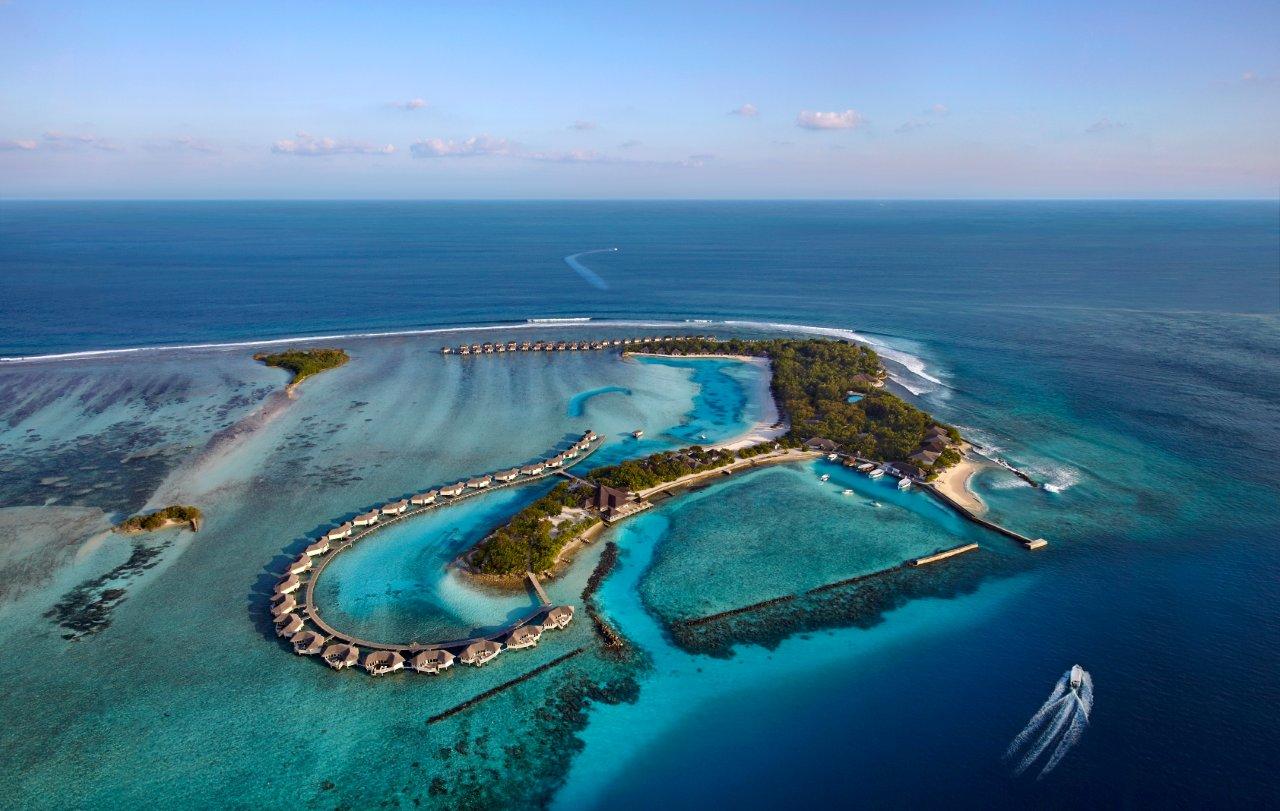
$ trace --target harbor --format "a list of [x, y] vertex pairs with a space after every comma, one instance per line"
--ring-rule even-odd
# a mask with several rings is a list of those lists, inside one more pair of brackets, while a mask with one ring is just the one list
[[424, 491], [376, 507], [330, 529], [306, 547], [295, 561], [288, 565], [273, 591], [270, 611], [278, 636], [289, 641], [297, 655], [317, 655], [334, 670], [360, 666], [372, 676], [407, 670], [437, 675], [457, 662], [480, 667], [505, 651], [535, 647], [545, 631], [563, 629], [573, 620], [574, 606], [553, 604], [533, 571], [525, 574], [538, 606], [493, 630], [466, 638], [424, 642], [387, 642], [362, 638], [335, 627], [324, 619], [315, 599], [315, 586], [327, 566], [343, 552], [383, 528], [443, 506], [448, 506], [483, 493], [542, 480], [584, 461], [604, 443], [600, 436], [589, 430], [567, 448], [540, 461]]

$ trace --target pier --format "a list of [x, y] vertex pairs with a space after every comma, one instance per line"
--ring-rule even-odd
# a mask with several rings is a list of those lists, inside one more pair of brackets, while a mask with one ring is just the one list
[[1048, 546], [1048, 541], [1042, 538], [1033, 539], [988, 520], [977, 515], [958, 502], [948, 496], [930, 483], [922, 482], [920, 486], [946, 505], [966, 519], [978, 525], [1016, 541], [1029, 550], [1036, 550]]
[[[346, 523], [321, 535], [287, 571], [275, 590], [274, 613], [279, 635], [293, 638], [306, 635], [306, 644], [293, 646], [299, 654], [321, 653], [332, 667], [352, 666], [363, 652], [370, 653], [364, 666], [374, 675], [400, 669], [396, 656], [410, 657], [428, 651], [442, 651], [447, 668], [456, 655], [466, 663], [480, 665], [507, 649], [535, 646], [543, 630], [566, 627], [574, 615], [572, 606], [555, 606], [532, 571], [526, 574], [540, 603], [535, 609], [494, 630], [468, 638], [426, 642], [391, 643], [357, 637], [329, 624], [322, 616], [315, 599], [315, 586], [327, 566], [340, 554], [382, 528], [444, 506], [448, 506], [483, 493], [538, 481], [588, 459], [604, 442], [598, 435], [588, 431], [567, 450], [556, 455], [557, 468], [534, 465], [526, 475], [515, 469], [502, 472], [495, 482], [489, 474], [469, 480], [469, 484], [443, 487], [390, 503], [360, 516], [368, 521]], [[517, 641], [514, 636], [520, 629], [529, 629]], [[374, 659], [382, 652], [396, 655]], [[300, 590], [301, 600], [294, 601]]]

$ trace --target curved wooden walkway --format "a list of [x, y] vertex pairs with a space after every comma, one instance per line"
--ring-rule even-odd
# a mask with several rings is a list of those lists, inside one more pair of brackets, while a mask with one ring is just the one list
[[306, 620], [332, 641], [342, 642], [369, 650], [392, 651], [403, 654], [427, 650], [463, 648], [476, 642], [494, 640], [547, 615], [555, 606], [551, 605], [540, 585], [535, 586], [540, 605], [524, 616], [487, 633], [468, 638], [425, 643], [390, 643], [364, 639], [345, 632], [329, 624], [321, 615], [315, 601], [315, 586], [324, 570], [339, 554], [353, 547], [357, 542], [386, 527], [438, 508], [443, 508], [492, 491], [529, 484], [558, 474], [583, 462], [604, 444], [603, 438], [598, 438], [591, 446], [576, 457], [555, 468], [547, 468], [541, 473], [525, 476], [512, 481], [494, 484], [478, 490], [468, 490], [457, 496], [438, 496], [435, 502], [412, 509], [378, 522], [339, 542], [319, 558], [314, 567], [308, 573], [301, 607]]

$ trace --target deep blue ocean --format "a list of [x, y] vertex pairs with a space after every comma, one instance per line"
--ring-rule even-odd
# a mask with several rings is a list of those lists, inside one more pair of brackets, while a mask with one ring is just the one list
[[[857, 332], [916, 374], [918, 401], [1053, 487], [1034, 491], [980, 478], [975, 486], [999, 520], [1052, 540], [1029, 573], [995, 578], [947, 597], [912, 599], [866, 628], [837, 629], [829, 639], [847, 654], [763, 687], [729, 678], [694, 704], [662, 703], [672, 713], [652, 742], [596, 787], [587, 758], [608, 756], [610, 735], [626, 735], [626, 707], [601, 710], [556, 796], [563, 806], [690, 807], [717, 801], [748, 808], [797, 803], [905, 807], [1275, 807], [1280, 798], [1280, 400], [1280, 208], [1273, 202], [1152, 202], [0, 203], [0, 357], [508, 323], [548, 317], [805, 325]], [[1090, 727], [1060, 766], [1043, 780], [1013, 777], [999, 755], [1064, 670], [1079, 661], [1097, 684]], [[643, 640], [642, 600], [670, 599], [659, 523], [637, 523], [604, 606]], [[0, 365], [0, 405], [13, 427], [24, 397], [65, 362], [90, 375], [93, 358]], [[641, 380], [596, 378], [586, 370], [576, 399], [558, 404], [557, 417], [644, 394]], [[22, 686], [4, 704], [40, 735], [39, 677], [13, 660], [2, 671]], [[654, 698], [680, 695], [658, 656], [649, 689]], [[731, 661], [741, 668], [773, 666], [765, 648], [745, 646]], [[134, 802], [162, 802], [167, 790], [161, 782], [127, 795]], [[10, 739], [0, 755], [35, 763], [28, 746]], [[94, 713], [97, 734], [111, 727], [111, 696]], [[775, 653], [828, 639], [819, 632], [783, 642]], [[390, 790], [370, 775], [368, 805], [387, 799]], [[563, 258], [609, 248], [579, 259], [598, 278], [589, 280]], [[40, 779], [78, 779], [71, 764]], [[228, 781], [251, 770], [219, 761]], [[358, 390], [342, 391], [342, 403], [370, 400]], [[250, 623], [237, 592], [234, 619]], [[689, 537], [690, 547], [728, 541]]]

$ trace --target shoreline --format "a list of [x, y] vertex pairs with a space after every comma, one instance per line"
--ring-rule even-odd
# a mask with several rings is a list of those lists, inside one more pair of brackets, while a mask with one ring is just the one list
[[988, 465], [965, 454], [959, 463], [941, 473], [933, 483], [937, 489], [976, 515], [984, 515], [987, 511], [988, 507], [970, 487], [973, 476]]
[[623, 357], [646, 357], [664, 359], [703, 359], [732, 360], [756, 366], [761, 372], [754, 389], [746, 393], [761, 403], [761, 417], [743, 432], [726, 440], [703, 447], [720, 450], [737, 450], [775, 440], [784, 435], [790, 430], [790, 425], [781, 421], [776, 401], [772, 393], [772, 360], [764, 356], [717, 354], [692, 354], [675, 356], [662, 353], [636, 352], [624, 352]]

